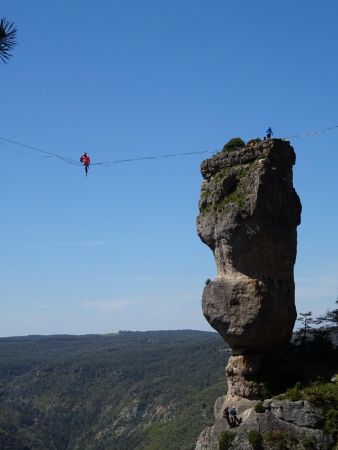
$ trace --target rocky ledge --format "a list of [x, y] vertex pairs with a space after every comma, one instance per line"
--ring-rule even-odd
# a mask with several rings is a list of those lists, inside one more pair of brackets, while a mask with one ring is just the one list
[[[332, 440], [323, 432], [323, 415], [321, 410], [313, 407], [306, 401], [272, 400], [266, 400], [262, 406], [261, 412], [256, 412], [255, 407], [258, 402], [242, 399], [236, 403], [239, 418], [243, 421], [238, 427], [231, 428], [223, 416], [223, 412], [226, 404], [226, 396], [217, 399], [215, 406], [215, 421], [214, 425], [203, 430], [198, 439], [195, 450], [219, 450], [220, 435], [225, 432], [232, 441], [230, 450], [251, 450], [255, 448], [265, 449], [320, 450], [327, 450], [332, 448]], [[252, 432], [261, 437], [262, 443], [258, 446], [253, 446], [250, 437]]]

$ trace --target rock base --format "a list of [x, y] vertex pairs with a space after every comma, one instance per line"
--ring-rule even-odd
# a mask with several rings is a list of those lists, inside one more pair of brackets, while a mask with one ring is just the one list
[[234, 403], [238, 412], [238, 417], [243, 420], [238, 427], [231, 428], [223, 416], [225, 406], [232, 406], [228, 397], [222, 396], [215, 401], [215, 421], [214, 425], [203, 430], [198, 439], [195, 450], [219, 450], [219, 440], [223, 431], [234, 433], [234, 439], [231, 446], [231, 450], [253, 450], [249, 440], [249, 431], [254, 430], [263, 437], [262, 450], [272, 448], [271, 439], [278, 438], [281, 446], [284, 439], [285, 445], [284, 449], [299, 449], [328, 450], [332, 448], [332, 443], [322, 429], [323, 423], [323, 415], [321, 410], [315, 409], [306, 401], [292, 402], [288, 400], [265, 400], [263, 404], [265, 411], [259, 414], [254, 410], [258, 402], [241, 399]]

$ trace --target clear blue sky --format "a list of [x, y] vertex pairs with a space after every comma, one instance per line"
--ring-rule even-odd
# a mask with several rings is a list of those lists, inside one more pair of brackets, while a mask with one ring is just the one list
[[[19, 43], [9, 64], [0, 66], [1, 88], [1, 120], [0, 135], [76, 159], [87, 150], [94, 162], [161, 154], [219, 149], [230, 137], [239, 136], [246, 140], [259, 136], [271, 125], [277, 138], [338, 124], [338, 30], [337, 26], [338, 4], [333, 0], [322, 3], [312, 0], [287, 1], [162, 0], [80, 0], [47, 2], [43, 0], [2, 0], [0, 15], [16, 22]], [[128, 163], [109, 167], [92, 166], [89, 178], [84, 178], [82, 168], [54, 159], [36, 157], [0, 146], [2, 166], [0, 181], [1, 196], [0, 271], [0, 335], [113, 332], [122, 329], [138, 330], [191, 328], [211, 329], [202, 316], [200, 301], [204, 280], [216, 274], [211, 251], [200, 242], [194, 227], [201, 180], [199, 169], [202, 156]], [[338, 218], [338, 130], [316, 136], [292, 140], [297, 154], [294, 181], [303, 205], [296, 270], [297, 310], [321, 313], [334, 305], [338, 284], [337, 240]]]

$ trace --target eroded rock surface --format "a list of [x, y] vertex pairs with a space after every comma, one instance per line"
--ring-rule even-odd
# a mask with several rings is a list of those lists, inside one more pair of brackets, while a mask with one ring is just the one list
[[231, 347], [233, 355], [230, 359], [226, 370], [229, 381], [229, 395], [235, 397], [256, 398], [259, 394], [255, 377], [259, 373], [267, 354], [277, 354], [290, 340], [296, 316], [293, 270], [296, 256], [297, 226], [300, 222], [301, 204], [293, 186], [292, 169], [295, 162], [295, 152], [288, 142], [276, 138], [229, 152], [221, 152], [202, 163], [201, 171], [204, 178], [199, 205], [200, 212], [197, 221], [197, 231], [201, 239], [213, 252], [217, 269], [217, 277], [205, 287], [203, 294], [203, 312], [210, 325], [217, 330]]
[[[222, 414], [227, 403], [226, 397], [222, 396], [215, 402], [215, 421], [214, 425], [203, 430], [198, 439], [195, 450], [219, 450], [219, 441], [222, 431], [230, 432], [235, 434], [231, 449], [236, 450], [252, 450], [253, 448], [249, 442], [249, 432], [252, 430], [259, 432], [264, 440], [264, 444], [261, 449], [271, 449], [278, 448], [271, 444], [271, 435], [279, 438], [279, 448], [304, 450], [305, 449], [318, 449], [327, 450], [332, 448], [332, 440], [323, 432], [323, 412], [319, 409], [315, 408], [305, 401], [300, 401], [294, 402], [287, 400], [266, 400], [264, 403], [265, 411], [258, 414], [255, 410], [256, 401], [250, 401], [243, 399], [237, 402], [238, 415], [242, 420], [240, 426], [231, 429]], [[283, 440], [285, 440], [285, 446], [281, 447]]]

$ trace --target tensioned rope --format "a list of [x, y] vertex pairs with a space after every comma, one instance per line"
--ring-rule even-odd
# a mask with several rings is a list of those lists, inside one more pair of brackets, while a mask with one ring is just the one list
[[[24, 148], [48, 155], [50, 157], [54, 157], [64, 161], [70, 164], [82, 165], [81, 164], [80, 162], [61, 155], [56, 153], [51, 152], [35, 147], [25, 144], [12, 140], [2, 137], [0, 137], [0, 140], [13, 144], [17, 145]], [[8, 146], [7, 147], [8, 149], [12, 149]]]
[[296, 135], [285, 137], [284, 136], [283, 140], [287, 140], [296, 138], [306, 136], [314, 135], [324, 133], [338, 128], [338, 125], [330, 127], [329, 127], [317, 130], [305, 132]]
[[[215, 153], [221, 151], [221, 148], [216, 150], [206, 150], [190, 152], [176, 153], [152, 156], [139, 157], [135, 158], [123, 159], [110, 161], [94, 162], [90, 165], [111, 166], [116, 164], [139, 161], [152, 160], [184, 156], [198, 155], [208, 153]], [[82, 165], [80, 162], [57, 153], [52, 152], [6, 138], [0, 136], [0, 144], [10, 150], [22, 153], [24, 153], [7, 145], [4, 142], [12, 144], [43, 154], [38, 156], [42, 157], [55, 157], [69, 164], [76, 165]], [[294, 139], [300, 137], [309, 136], [324, 133], [338, 128], [338, 124], [337, 126], [327, 127], [322, 129], [304, 132], [299, 134], [285, 137], [280, 139], [287, 140]], [[38, 155], [30, 155], [34, 157]]]
[[4, 148], [9, 150], [20, 154], [26, 156], [34, 158], [52, 158], [50, 157], [52, 156], [48, 155], [33, 154], [23, 150], [19, 150], [19, 149], [9, 145], [5, 143], [0, 141], [0, 145]]
[[[110, 161], [94, 162], [90, 165], [102, 165], [109, 166], [121, 163], [146, 160], [152, 160], [156, 159], [183, 156], [187, 156], [208, 153], [212, 153], [221, 150], [220, 149], [212, 151], [203, 150], [205, 151], [187, 152], [161, 155], [140, 157], [136, 158], [125, 159]], [[40, 153], [43, 153], [45, 157], [55, 157], [67, 163], [75, 165], [82, 165], [80, 162], [56, 153], [47, 151], [40, 148], [35, 147], [2, 137], [0, 137], [0, 144], [6, 146], [9, 150], [17, 151], [1, 142], [2, 141], [8, 142]]]
[[91, 165], [103, 165], [110, 166], [116, 164], [128, 162], [147, 160], [152, 160], [157, 159], [175, 157], [182, 156], [199, 155], [197, 154], [211, 153], [220, 151], [220, 149], [218, 150], [211, 151], [203, 150], [205, 151], [188, 152], [171, 154], [167, 154], [154, 156], [141, 157], [137, 158], [126, 159], [111, 161], [106, 161], [94, 163]]

